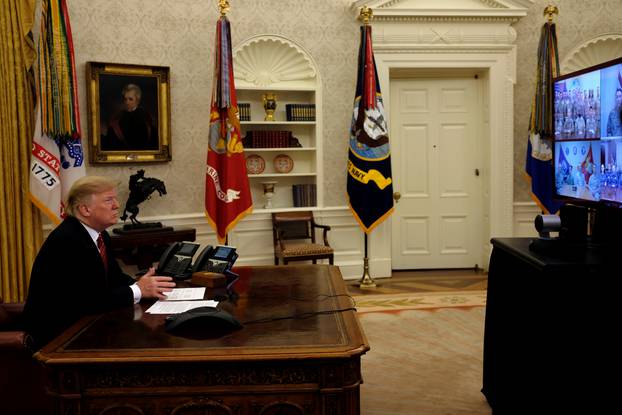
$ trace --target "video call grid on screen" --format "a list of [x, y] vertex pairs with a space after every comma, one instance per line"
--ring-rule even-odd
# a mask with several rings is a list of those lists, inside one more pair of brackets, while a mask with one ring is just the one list
[[612, 202], [622, 206], [622, 57], [558, 77], [554, 81], [553, 115], [554, 129], [554, 158], [555, 192], [558, 197], [593, 202]]
[[608, 137], [613, 138], [622, 137], [621, 111], [622, 107], [622, 63], [611, 63], [611, 65], [592, 70], [578, 75], [556, 80], [554, 84], [554, 123], [556, 140], [573, 140]]
[[622, 203], [622, 137], [590, 140], [578, 140], [556, 141], [554, 155], [555, 186], [557, 195], [588, 201], [607, 201]]

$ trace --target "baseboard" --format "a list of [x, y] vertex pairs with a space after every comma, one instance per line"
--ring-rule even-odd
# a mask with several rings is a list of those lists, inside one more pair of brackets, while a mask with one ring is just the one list
[[538, 236], [534, 226], [534, 220], [537, 215], [542, 213], [536, 202], [514, 202], [513, 227], [513, 237], [525, 237]]

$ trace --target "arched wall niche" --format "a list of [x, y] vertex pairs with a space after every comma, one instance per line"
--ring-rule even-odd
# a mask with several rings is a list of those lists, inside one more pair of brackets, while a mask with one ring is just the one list
[[563, 59], [560, 66], [561, 73], [564, 74], [576, 71], [611, 60], [618, 58], [622, 55], [622, 33], [609, 33], [595, 37], [584, 42], [572, 49]]
[[236, 87], [241, 88], [302, 88], [307, 87], [312, 88], [317, 86], [319, 79], [317, 66], [310, 54], [299, 45], [292, 41], [282, 36], [270, 34], [263, 34], [254, 36], [243, 41], [232, 51], [235, 70]]

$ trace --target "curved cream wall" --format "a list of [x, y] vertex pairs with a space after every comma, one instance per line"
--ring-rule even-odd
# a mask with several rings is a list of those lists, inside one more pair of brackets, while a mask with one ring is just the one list
[[[74, 37], [76, 60], [78, 68], [83, 130], [87, 132], [84, 78], [84, 63], [90, 61], [161, 65], [171, 67], [171, 90], [173, 162], [159, 165], [144, 165], [148, 174], [163, 179], [170, 190], [165, 203], [154, 200], [142, 207], [144, 215], [179, 214], [202, 211], [203, 185], [202, 174], [205, 155], [207, 116], [211, 86], [215, 23], [218, 16], [216, 1], [193, 0], [68, 0]], [[285, 0], [276, 1], [234, 0], [229, 15], [232, 25], [233, 45], [257, 33], [277, 33], [292, 39], [307, 49], [318, 63], [324, 84], [324, 125], [325, 206], [343, 206], [345, 202], [346, 137], [355, 82], [358, 41], [358, 24], [354, 19], [349, 0], [317, 0], [313, 1]], [[535, 0], [524, 17], [514, 25], [517, 35], [517, 82], [515, 86], [514, 147], [514, 200], [529, 201], [528, 187], [523, 178], [526, 137], [534, 79], [539, 30], [543, 22], [542, 11], [551, 0]], [[559, 43], [560, 58], [583, 42], [600, 34], [618, 31], [622, 10], [618, 0], [592, 0], [587, 8], [582, 2], [559, 2], [560, 14], [556, 18]], [[111, 175], [124, 182], [138, 166], [98, 167], [87, 165], [87, 172]]]
[[[171, 163], [98, 167], [87, 164], [87, 173], [109, 175], [122, 181], [120, 199], [126, 200], [128, 177], [139, 168], [145, 168], [148, 174], [166, 181], [169, 193], [163, 198], [157, 197], [141, 205], [140, 218], [154, 217], [174, 226], [183, 225], [197, 227], [200, 242], [211, 241], [211, 232], [203, 215], [204, 176], [209, 106], [212, 79], [215, 25], [219, 15], [216, 0], [68, 0], [74, 39], [83, 132], [87, 138], [86, 112], [85, 63], [91, 61], [169, 66], [171, 71], [172, 145], [173, 159]], [[355, 84], [359, 29], [350, 0], [234, 0], [228, 15], [232, 24], [233, 46], [254, 35], [273, 33], [287, 37], [304, 47], [318, 63], [322, 83], [324, 155], [324, 206], [332, 207], [319, 215], [334, 227], [338, 265], [351, 267], [350, 275], [360, 275], [363, 248], [361, 233], [345, 207], [347, 136]], [[539, 30], [543, 23], [542, 11], [550, 0], [520, 0], [528, 9], [528, 14], [513, 25], [516, 32], [517, 71], [514, 88], [513, 168], [514, 232], [531, 229], [529, 221], [533, 215], [527, 185], [523, 179], [526, 137], [534, 79]], [[599, 34], [616, 32], [622, 16], [619, 0], [592, 0], [587, 8], [582, 2], [557, 2], [561, 9], [557, 18], [560, 58], [577, 46]], [[240, 228], [240, 238], [236, 237], [240, 246], [263, 247], [255, 256], [247, 255], [249, 261], [270, 263], [271, 257], [271, 234], [268, 217], [259, 216]], [[374, 275], [390, 273], [390, 249], [373, 250], [373, 245], [388, 248], [386, 232], [381, 230], [372, 236], [372, 268], [382, 269]], [[524, 209], [525, 224], [515, 221]]]
[[545, 21], [542, 15], [544, 8], [549, 4], [556, 4], [559, 8], [559, 14], [555, 19], [558, 41], [559, 57], [561, 62], [576, 47], [588, 40], [596, 37], [600, 34], [622, 32], [620, 25], [622, 18], [622, 6], [619, 0], [592, 0], [588, 2], [568, 1], [535, 0], [533, 5], [529, 7], [528, 14], [514, 25], [517, 33], [517, 60], [518, 64], [517, 73], [517, 82], [515, 86], [514, 107], [515, 111], [514, 122], [514, 199], [518, 202], [531, 200], [529, 194], [529, 186], [523, 178], [527, 140], [527, 131], [529, 123], [531, 99], [533, 98], [536, 71], [537, 51], [540, 34], [540, 29]]
[[[85, 62], [91, 61], [169, 66], [171, 71], [172, 143], [173, 160], [169, 163], [98, 167], [87, 163], [87, 173], [109, 175], [121, 180], [121, 199], [126, 200], [129, 175], [139, 168], [145, 168], [147, 174], [164, 180], [169, 192], [163, 199], [155, 198], [141, 205], [140, 217], [203, 212], [204, 182], [203, 176], [206, 153], [208, 118], [212, 79], [215, 25], [219, 16], [217, 0], [68, 0], [74, 40], [83, 132], [87, 136], [86, 113]], [[344, 206], [348, 131], [355, 84], [359, 29], [349, 5], [351, 0], [327, 0], [315, 1], [283, 0], [277, 1], [233, 0], [228, 14], [232, 27], [232, 42], [234, 46], [255, 34], [277, 33], [295, 41], [311, 54], [319, 66], [323, 83], [323, 134], [326, 145], [324, 153], [324, 190], [326, 206]]]

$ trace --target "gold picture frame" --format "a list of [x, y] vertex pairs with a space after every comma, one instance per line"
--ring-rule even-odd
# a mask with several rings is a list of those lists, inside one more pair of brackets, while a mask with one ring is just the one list
[[87, 62], [86, 68], [89, 151], [89, 159], [92, 164], [164, 162], [171, 160], [170, 103], [170, 71], [168, 67], [94, 62]]

